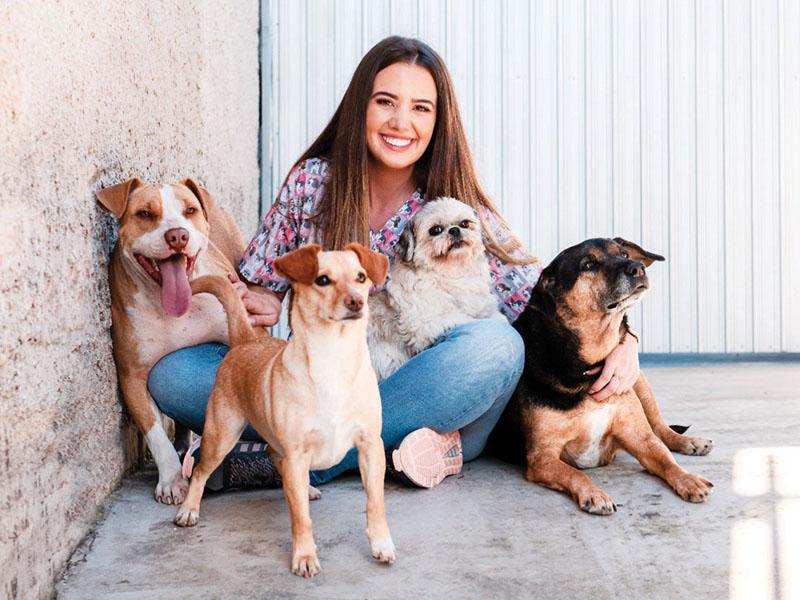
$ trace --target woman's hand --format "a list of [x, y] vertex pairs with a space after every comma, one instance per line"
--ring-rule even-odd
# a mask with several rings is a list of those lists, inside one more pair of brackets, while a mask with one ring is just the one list
[[[600, 402], [604, 401], [613, 394], [626, 392], [631, 389], [637, 380], [640, 372], [638, 355], [639, 345], [637, 338], [630, 334], [626, 334], [624, 341], [610, 353], [606, 359], [600, 376], [590, 388], [589, 393], [593, 400]], [[600, 366], [595, 369], [586, 373], [593, 374], [600, 370]]]
[[274, 325], [278, 322], [281, 310], [282, 300], [276, 293], [259, 286], [249, 286], [240, 280], [233, 274], [228, 274], [229, 279], [238, 293], [245, 307], [249, 314], [249, 321], [252, 326], [259, 326], [270, 327]]

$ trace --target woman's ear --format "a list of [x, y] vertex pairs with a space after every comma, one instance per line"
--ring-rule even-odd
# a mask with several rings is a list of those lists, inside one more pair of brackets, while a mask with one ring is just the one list
[[121, 183], [100, 190], [96, 194], [98, 201], [103, 208], [113, 214], [119, 220], [125, 212], [130, 194], [135, 189], [144, 184], [139, 178], [133, 178]]
[[318, 255], [322, 247], [317, 244], [308, 244], [298, 249], [288, 253], [274, 261], [274, 265], [280, 274], [292, 282], [302, 283], [308, 285], [312, 284], [316, 278], [319, 270], [319, 266]]
[[415, 237], [412, 226], [409, 222], [403, 231], [397, 243], [396, 248], [398, 257], [405, 262], [411, 262], [413, 259], [415, 248]]
[[346, 249], [355, 253], [358, 257], [360, 263], [366, 271], [369, 278], [374, 284], [380, 286], [385, 280], [388, 269], [388, 258], [384, 255], [370, 250], [358, 243], [352, 243], [347, 245]]

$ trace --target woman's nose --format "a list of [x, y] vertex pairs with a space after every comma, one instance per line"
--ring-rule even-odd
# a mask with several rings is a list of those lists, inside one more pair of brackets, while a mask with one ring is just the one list
[[409, 125], [409, 117], [407, 109], [402, 107], [398, 107], [394, 112], [390, 120], [389, 125], [394, 128], [398, 129], [402, 129]]

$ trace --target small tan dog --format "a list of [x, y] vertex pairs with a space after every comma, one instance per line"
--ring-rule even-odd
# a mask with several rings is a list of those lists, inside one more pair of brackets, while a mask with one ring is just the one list
[[390, 281], [385, 288], [370, 298], [370, 323], [368, 339], [373, 364], [379, 381], [383, 381], [415, 355], [429, 347], [443, 334], [454, 327], [477, 319], [496, 318], [505, 320], [498, 310], [498, 302], [491, 290], [491, 278], [479, 219], [473, 208], [453, 198], [436, 198], [420, 209], [404, 230], [397, 245], [397, 256]]
[[187, 496], [174, 520], [179, 526], [193, 526], [199, 521], [199, 507], [206, 481], [240, 437], [248, 421], [267, 442], [270, 458], [281, 473], [292, 525], [292, 552], [291, 569], [294, 574], [310, 577], [320, 572], [309, 511], [309, 499], [319, 495], [309, 484], [309, 469], [325, 469], [337, 464], [352, 447], [358, 447], [360, 472], [367, 496], [367, 532], [374, 558], [390, 564], [395, 560], [395, 549], [385, 516], [383, 483], [385, 468], [380, 397], [376, 377], [370, 363], [366, 337], [368, 316], [367, 297], [371, 282], [382, 283], [389, 267], [387, 257], [351, 243], [344, 252], [320, 252], [320, 246], [312, 243], [275, 260], [275, 268], [293, 284], [290, 317], [293, 335], [289, 342], [274, 338], [256, 339], [243, 306], [232, 284], [220, 277], [204, 277], [192, 282], [192, 292], [209, 292], [219, 297], [227, 312], [231, 350], [221, 363], [207, 409], [200, 462], [194, 473]]
[[[178, 349], [203, 343], [228, 341], [225, 314], [219, 302], [208, 294], [192, 299], [190, 280], [200, 275], [234, 273], [244, 246], [239, 230], [229, 215], [218, 206], [208, 192], [189, 178], [177, 184], [150, 185], [136, 178], [98, 191], [97, 196], [100, 205], [119, 219], [119, 236], [109, 266], [109, 280], [112, 304], [114, 354], [122, 393], [129, 412], [144, 436], [158, 468], [159, 477], [155, 492], [156, 501], [175, 505], [183, 501], [189, 483], [182, 475], [178, 455], [161, 424], [161, 414], [147, 391], [147, 374], [155, 363], [165, 355]], [[176, 425], [176, 444], [187, 443], [188, 430], [181, 433]]]

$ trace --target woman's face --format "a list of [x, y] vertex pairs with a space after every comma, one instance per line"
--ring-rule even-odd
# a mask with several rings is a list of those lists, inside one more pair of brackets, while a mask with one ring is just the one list
[[425, 151], [431, 139], [436, 120], [436, 108], [437, 96], [435, 83], [429, 71], [421, 66], [407, 63], [395, 63], [379, 71], [376, 76], [367, 109], [366, 122], [367, 143], [371, 158], [384, 167], [391, 169], [405, 169], [415, 164]]

